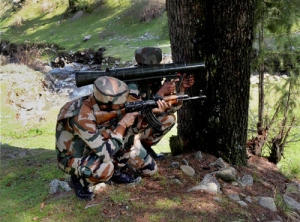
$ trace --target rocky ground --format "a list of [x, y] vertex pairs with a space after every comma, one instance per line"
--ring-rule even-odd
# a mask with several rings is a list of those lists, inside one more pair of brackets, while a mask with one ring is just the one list
[[[95, 199], [86, 203], [85, 208], [97, 208], [101, 203], [101, 215], [105, 218], [113, 220], [117, 220], [121, 215], [133, 221], [147, 222], [152, 214], [160, 214], [158, 221], [264, 221], [268, 222], [273, 221], [300, 221], [300, 211], [299, 207], [300, 197], [300, 186], [299, 181], [287, 179], [282, 175], [274, 164], [268, 162], [265, 158], [253, 156], [248, 160], [248, 166], [240, 167], [234, 167], [230, 166], [213, 156], [203, 153], [200, 158], [198, 153], [189, 153], [175, 157], [168, 155], [166, 159], [158, 162], [159, 169], [158, 174], [150, 178], [143, 178], [141, 183], [129, 186], [121, 185], [113, 185], [101, 184], [95, 188], [94, 192], [96, 193]], [[128, 202], [121, 201], [117, 203], [110, 198], [110, 194], [116, 190], [116, 188], [121, 188], [123, 192], [130, 193], [130, 198]], [[66, 192], [58, 191], [49, 196], [49, 200], [55, 198], [65, 198], [70, 195], [74, 195], [73, 191]], [[231, 179], [220, 178], [219, 172], [228, 170], [226, 169], [235, 169]], [[192, 175], [188, 175], [182, 170], [182, 166], [188, 164], [196, 172]], [[158, 205], [160, 201], [163, 206]], [[216, 187], [211, 185], [216, 183]]]

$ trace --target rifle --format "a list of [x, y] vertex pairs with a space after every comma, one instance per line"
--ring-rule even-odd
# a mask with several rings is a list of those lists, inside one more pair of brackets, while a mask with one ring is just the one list
[[145, 100], [134, 102], [128, 102], [124, 104], [125, 106], [123, 109], [119, 110], [114, 110], [110, 112], [103, 111], [97, 112], [95, 113], [96, 117], [96, 121], [99, 125], [100, 124], [113, 119], [116, 118], [120, 118], [127, 113], [134, 112], [141, 112], [141, 114], [145, 114], [145, 116], [147, 119], [149, 123], [155, 130], [160, 131], [161, 131], [161, 128], [162, 124], [155, 116], [152, 112], [152, 109], [158, 107], [157, 102], [157, 100], [162, 99], [167, 102], [171, 103], [171, 105], [178, 104], [179, 104], [184, 101], [188, 101], [198, 99], [204, 99], [207, 97], [204, 95], [190, 97], [187, 95], [171, 95], [162, 98], [158, 98], [150, 100]]
[[185, 63], [177, 63], [163, 64], [147, 66], [141, 66], [125, 68], [109, 69], [104, 70], [106, 71], [90, 71], [92, 70], [84, 71], [76, 71], [75, 76], [76, 86], [79, 87], [91, 84], [93, 84], [95, 80], [99, 77], [104, 76], [111, 76], [119, 79], [125, 82], [128, 81], [136, 81], [153, 79], [158, 78], [162, 78], [169, 77], [167, 78], [177, 77], [181, 77], [180, 73], [194, 73], [200, 70], [205, 68], [204, 61], [199, 63], [192, 63], [188, 65]]

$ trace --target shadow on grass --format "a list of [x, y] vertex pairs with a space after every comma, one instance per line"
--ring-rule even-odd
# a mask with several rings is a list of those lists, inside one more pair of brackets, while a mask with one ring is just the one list
[[10, 146], [6, 144], [1, 144], [1, 152], [0, 167], [1, 171], [0, 178], [0, 194], [1, 198], [0, 205], [0, 221], [28, 221], [23, 218], [28, 216], [32, 219], [34, 216], [31, 212], [35, 214], [41, 214], [40, 209], [42, 203], [49, 195], [49, 185], [52, 180], [57, 178], [62, 177], [63, 173], [57, 168], [56, 161], [55, 151], [39, 148], [26, 149], [26, 148]]

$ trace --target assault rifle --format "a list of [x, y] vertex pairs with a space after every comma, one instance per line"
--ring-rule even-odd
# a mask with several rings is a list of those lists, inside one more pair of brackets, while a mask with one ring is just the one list
[[115, 118], [120, 118], [127, 113], [134, 112], [141, 112], [141, 114], [145, 114], [146, 117], [149, 123], [155, 130], [160, 131], [161, 131], [161, 127], [162, 125], [161, 123], [152, 112], [152, 109], [158, 107], [157, 102], [160, 99], [165, 101], [171, 103], [171, 105], [179, 104], [184, 101], [187, 101], [199, 99], [204, 99], [207, 97], [204, 95], [190, 97], [187, 95], [171, 95], [162, 98], [158, 98], [150, 100], [145, 100], [134, 102], [129, 102], [125, 103], [125, 108], [108, 112], [104, 111], [97, 112], [95, 113], [96, 117], [96, 121], [99, 125], [100, 124]]
[[187, 74], [192, 73], [196, 73], [205, 68], [204, 61], [199, 63], [193, 63], [189, 64], [183, 63], [177, 63], [163, 64], [147, 66], [141, 66], [125, 68], [109, 69], [104, 70], [106, 71], [90, 71], [92, 70], [84, 71], [76, 71], [75, 76], [76, 86], [79, 87], [91, 84], [93, 84], [95, 80], [99, 77], [104, 76], [111, 76], [119, 79], [125, 82], [128, 81], [134, 81], [147, 80], [157, 78], [166, 78], [181, 77], [180, 73], [185, 73]]

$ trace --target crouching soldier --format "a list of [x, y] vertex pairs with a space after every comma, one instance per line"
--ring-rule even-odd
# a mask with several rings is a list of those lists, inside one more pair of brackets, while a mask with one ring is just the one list
[[58, 116], [56, 128], [56, 151], [59, 168], [64, 172], [71, 175], [71, 183], [76, 195], [80, 199], [87, 200], [92, 199], [93, 193], [89, 190], [89, 186], [92, 186], [98, 183], [111, 180], [118, 183], [131, 183], [139, 181], [141, 178], [124, 173], [114, 168], [118, 165], [113, 162], [114, 155], [124, 147], [124, 142], [123, 138], [127, 128], [131, 126], [138, 115], [138, 112], [128, 113], [121, 118], [114, 122], [110, 121], [100, 124], [96, 122], [96, 113], [100, 111], [109, 112], [123, 108], [128, 96], [129, 92], [127, 85], [123, 82], [115, 78], [106, 76], [100, 77], [93, 83], [93, 94], [68, 102], [62, 107]]

